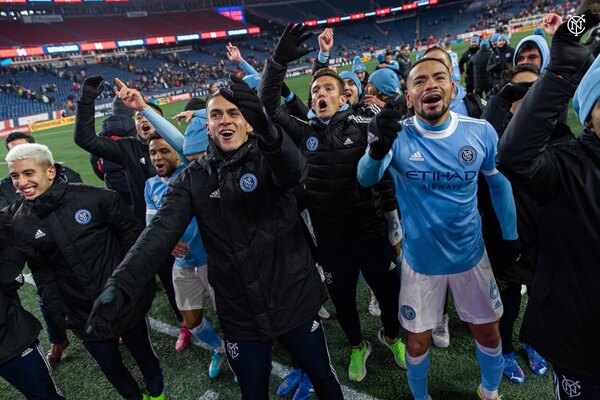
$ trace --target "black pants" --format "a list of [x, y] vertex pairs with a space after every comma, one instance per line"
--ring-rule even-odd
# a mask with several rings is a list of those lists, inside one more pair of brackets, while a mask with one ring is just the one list
[[[123, 398], [130, 400], [142, 399], [142, 393], [135, 379], [129, 370], [124, 364], [117, 340], [91, 341], [85, 340], [83, 344], [87, 350], [97, 362], [107, 378]], [[151, 396], [158, 396], [163, 390], [163, 373], [158, 359], [150, 342], [148, 321], [143, 318], [137, 325], [121, 336], [123, 341], [138, 365], [142, 373], [144, 382], [148, 391]]]
[[0, 377], [5, 379], [30, 400], [63, 400], [65, 399], [57, 387], [51, 375], [50, 368], [43, 354], [38, 341], [37, 341], [20, 355], [0, 365]]
[[57, 326], [47, 314], [44, 304], [41, 298], [39, 300], [39, 305], [42, 318], [46, 327], [49, 342], [52, 344], [62, 344], [67, 338], [67, 334], [66, 329], [62, 326]]
[[161, 266], [158, 271], [158, 275], [163, 287], [169, 303], [175, 314], [180, 323], [184, 320], [177, 306], [175, 297], [175, 293], [173, 284], [172, 271], [174, 263], [174, 257], [170, 255]]
[[588, 376], [584, 376], [569, 371], [553, 365], [553, 377], [556, 400], [569, 400], [573, 399], [580, 400], [600, 400], [600, 380]]
[[[521, 284], [516, 283], [503, 280], [497, 278], [497, 282], [504, 309], [503, 314], [499, 321], [499, 327], [502, 344], [502, 350], [503, 354], [508, 354], [514, 352], [513, 341], [513, 337], [514, 325], [519, 315], [521, 302]], [[528, 292], [532, 288], [528, 285]]]
[[381, 311], [381, 317], [386, 337], [397, 338], [399, 333], [398, 307], [400, 286], [399, 270], [396, 266], [393, 250], [386, 237], [367, 246], [341, 250], [320, 250], [319, 260], [325, 272], [327, 286], [332, 301], [336, 309], [336, 316], [349, 341], [352, 346], [359, 346], [362, 341], [362, 336], [359, 316], [357, 311], [356, 296], [357, 283], [360, 272], [378, 300]]
[[[318, 315], [315, 316], [299, 327], [278, 337], [277, 340], [282, 344], [302, 370], [308, 375], [319, 399], [330, 400], [343, 399], [342, 392], [330, 359], [322, 325]], [[239, 340], [231, 337], [225, 336], [226, 351], [229, 364], [238, 378], [243, 400], [269, 400], [269, 379], [271, 371], [272, 342]]]

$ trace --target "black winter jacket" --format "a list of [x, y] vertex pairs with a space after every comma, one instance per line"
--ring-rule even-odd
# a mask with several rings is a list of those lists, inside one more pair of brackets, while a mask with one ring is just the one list
[[[396, 59], [398, 63], [400, 68], [399, 71], [400, 71], [399, 76], [400, 79], [404, 79], [406, 81], [411, 68], [411, 63], [410, 56], [405, 56], [400, 52], [398, 52]], [[406, 84], [403, 86], [406, 87]]]
[[148, 146], [137, 138], [126, 137], [115, 141], [95, 134], [94, 104], [84, 104], [78, 102], [74, 136], [75, 143], [82, 148], [92, 154], [121, 165], [126, 175], [129, 186], [136, 222], [140, 230], [145, 227], [145, 217], [146, 205], [144, 195], [145, 181], [156, 174], [155, 170], [150, 161]]
[[5, 237], [3, 238], [0, 251], [0, 365], [18, 356], [35, 342], [41, 329], [41, 324], [33, 315], [21, 306], [17, 292], [19, 286], [23, 282], [21, 272], [24, 265], [24, 261], [21, 256]]
[[597, 339], [597, 320], [600, 313], [600, 299], [597, 293], [600, 280], [600, 204], [597, 197], [600, 192], [600, 140], [596, 134], [586, 129], [575, 139], [553, 144], [549, 143], [559, 116], [573, 95], [577, 85], [559, 78], [547, 69], [531, 88], [513, 117], [500, 141], [497, 165], [513, 183], [523, 190], [527, 190], [542, 208], [540, 218], [538, 262], [532, 291], [524, 318], [521, 334], [522, 340], [531, 345], [551, 363], [560, 367], [598, 380], [600, 376], [600, 343]]
[[216, 307], [221, 326], [226, 336], [241, 340], [267, 340], [275, 338], [305, 323], [316, 314], [326, 298], [318, 273], [303, 233], [293, 189], [306, 177], [306, 161], [288, 137], [283, 134], [279, 145], [274, 151], [261, 150], [257, 138], [253, 136], [225, 160], [211, 141], [205, 156], [193, 162], [170, 183], [170, 188], [163, 200], [163, 205], [109, 281], [133, 297], [139, 292], [141, 282], [151, 280], [159, 265], [153, 261], [166, 257], [180, 238], [192, 218], [196, 217], [208, 257], [208, 279], [215, 292]]
[[502, 72], [506, 69], [512, 67], [514, 53], [514, 49], [508, 45], [506, 45], [501, 49], [497, 46], [492, 52], [492, 54], [488, 61], [487, 67], [487, 71], [492, 74], [493, 85], [496, 87], [500, 85]]
[[476, 48], [469, 47], [462, 55], [459, 61], [459, 69], [461, 74], [466, 73], [467, 75], [465, 79], [467, 86], [472, 86], [474, 82], [473, 66], [469, 62], [473, 55], [477, 53], [480, 47], [474, 47]]
[[[69, 184], [56, 180], [46, 192], [34, 200], [21, 202], [13, 217], [12, 231], [15, 247], [24, 254], [48, 314], [52, 316], [66, 311], [72, 329], [81, 337], [92, 340], [97, 338], [84, 335], [84, 327], [95, 299], [101, 293], [108, 278], [136, 239], [138, 231], [129, 210], [116, 192], [80, 184]], [[144, 318], [153, 300], [154, 283], [145, 285], [139, 296], [128, 302], [120, 314], [113, 335], [119, 336]]]
[[487, 93], [492, 89], [493, 85], [492, 73], [488, 72], [487, 69], [488, 61], [493, 55], [492, 51], [487, 47], [483, 47], [470, 59], [469, 64], [473, 65], [473, 74], [474, 78], [473, 82], [474, 86], [474, 91], [477, 92], [483, 91]]
[[[1, 209], [13, 204], [21, 197], [16, 190], [9, 175], [7, 177], [0, 181], [0, 209]], [[57, 177], [64, 182], [75, 183], [82, 183], [81, 176], [75, 171], [56, 162], [54, 165], [56, 169]]]
[[303, 152], [307, 159], [308, 169], [308, 176], [305, 183], [308, 207], [317, 239], [317, 244], [320, 249], [343, 249], [368, 244], [387, 236], [387, 224], [382, 212], [382, 203], [379, 191], [375, 187], [363, 188], [357, 181], [357, 165], [367, 146], [367, 134], [370, 118], [355, 115], [352, 110], [340, 111], [333, 116], [327, 126], [316, 119], [304, 122], [290, 116], [285, 108], [280, 105], [279, 97], [286, 69], [268, 59], [261, 84], [260, 96], [267, 111], [274, 121], [283, 127], [286, 132]]

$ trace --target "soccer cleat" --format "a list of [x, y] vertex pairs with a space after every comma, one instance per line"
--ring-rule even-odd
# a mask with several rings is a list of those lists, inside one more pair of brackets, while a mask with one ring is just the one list
[[154, 397], [148, 394], [144, 393], [143, 396], [143, 400], [165, 400], [164, 391], [158, 396]]
[[481, 400], [501, 400], [502, 397], [503, 396], [499, 395], [494, 398], [486, 398], [482, 393], [482, 384], [480, 384], [477, 390], [478, 399]]
[[436, 327], [432, 332], [432, 337], [434, 345], [439, 348], [446, 348], [450, 345], [449, 322], [449, 318], [448, 314], [444, 314], [441, 324]]
[[297, 389], [293, 397], [293, 400], [308, 400], [314, 395], [314, 391], [313, 386], [307, 374], [303, 374], [302, 379], [299, 384]]
[[68, 339], [65, 339], [62, 343], [56, 344], [51, 344], [50, 348], [46, 356], [47, 360], [51, 366], [55, 366], [61, 361], [63, 352], [69, 345]]
[[504, 376], [508, 378], [511, 382], [516, 383], [523, 383], [525, 379], [524, 373], [517, 361], [518, 358], [514, 352], [507, 354], [503, 354], [504, 362], [504, 367], [503, 372]]
[[320, 310], [318, 312], [319, 317], [322, 319], [329, 319], [330, 317], [330, 313], [326, 310], [324, 306], [321, 306]]
[[184, 327], [183, 327], [181, 328], [180, 329], [180, 333], [178, 339], [177, 339], [175, 348], [176, 352], [180, 352], [182, 351], [187, 347], [190, 340], [192, 336], [192, 334], [190, 330]]
[[547, 361], [529, 345], [523, 343], [523, 346], [527, 354], [528, 358], [529, 365], [534, 374], [541, 376], [545, 375], [547, 372]]
[[209, 377], [212, 379], [216, 378], [220, 373], [224, 364], [225, 360], [225, 353], [223, 352], [214, 352], [211, 361], [209, 365], [208, 372]]
[[303, 377], [303, 373], [300, 368], [296, 368], [287, 375], [284, 380], [279, 386], [276, 391], [277, 397], [286, 397], [294, 391], [299, 384]]
[[378, 301], [374, 295], [375, 294], [371, 294], [371, 298], [368, 310], [370, 314], [371, 315], [375, 317], [379, 317], [381, 316], [381, 312]]
[[371, 345], [367, 340], [363, 340], [361, 348], [352, 348], [351, 358], [348, 371], [349, 377], [350, 380], [358, 382], [362, 381], [366, 376], [367, 372], [366, 367], [366, 361], [369, 356], [371, 352]]
[[233, 380], [234, 384], [239, 384], [239, 382], [236, 374], [234, 374], [234, 376]]
[[382, 328], [377, 332], [377, 337], [381, 343], [390, 349], [393, 354], [395, 363], [402, 369], [407, 369], [406, 363], [405, 356], [405, 346], [398, 337], [396, 342], [392, 344], [388, 343], [385, 336], [384, 332], [384, 328]]

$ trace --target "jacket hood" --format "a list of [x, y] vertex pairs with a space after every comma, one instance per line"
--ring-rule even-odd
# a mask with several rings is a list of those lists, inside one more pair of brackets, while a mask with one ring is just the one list
[[450, 109], [454, 109], [455, 105], [462, 101], [463, 99], [466, 95], [467, 94], [465, 89], [460, 85], [459, 84], [455, 84], [455, 88], [454, 93], [455, 93], [455, 97], [452, 101], [451, 99]]
[[236, 164], [244, 160], [253, 148], [257, 146], [257, 136], [251, 133], [246, 142], [241, 145], [238, 149], [230, 153], [225, 154], [219, 150], [214, 141], [209, 141], [205, 156], [197, 160], [201, 164], [207, 164], [213, 166], [225, 163], [225, 164], [230, 165]]
[[41, 217], [48, 215], [56, 208], [57, 208], [65, 194], [68, 187], [67, 183], [59, 179], [57, 175], [54, 181], [47, 191], [32, 201], [25, 201], [26, 205], [31, 207], [33, 213]]
[[350, 108], [348, 104], [347, 103], [341, 106], [341, 107], [331, 119], [326, 121], [319, 118], [316, 114], [312, 109], [309, 109], [308, 113], [307, 114], [307, 118], [310, 120], [317, 120], [323, 124], [328, 125], [330, 121], [334, 119], [339, 113], [347, 110]]
[[579, 120], [583, 125], [600, 97], [600, 85], [597, 84], [600, 82], [600, 56], [598, 56], [583, 78], [577, 88], [573, 100], [573, 107], [577, 115]]
[[521, 47], [525, 42], [531, 41], [535, 43], [540, 51], [542, 59], [542, 65], [541, 63], [540, 73], [544, 71], [549, 64], [550, 54], [550, 50], [548, 44], [544, 38], [544, 37], [534, 34], [535, 35], [530, 35], [522, 39], [517, 45], [514, 52], [513, 61], [513, 66], [516, 66], [516, 61], [518, 57]]

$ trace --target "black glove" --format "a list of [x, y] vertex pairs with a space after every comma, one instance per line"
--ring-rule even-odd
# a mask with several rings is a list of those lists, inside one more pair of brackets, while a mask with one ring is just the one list
[[282, 84], [281, 95], [282, 97], [286, 98], [292, 93], [291, 91], [285, 82]]
[[52, 322], [53, 326], [59, 329], [63, 330], [67, 328], [73, 328], [73, 325], [69, 318], [69, 310], [67, 306], [61, 301], [46, 301], [42, 299], [43, 306], [47, 316]]
[[497, 96], [502, 98], [512, 103], [522, 99], [527, 93], [533, 82], [531, 83], [516, 83], [510, 82], [503, 87], [498, 93]]
[[84, 80], [80, 102], [86, 104], [90, 104], [94, 102], [96, 98], [102, 94], [104, 90], [104, 79], [100, 76], [92, 76]]
[[289, 23], [279, 40], [273, 55], [273, 60], [280, 65], [285, 66], [290, 62], [297, 60], [315, 49], [305, 47], [301, 47], [302, 43], [314, 35], [311, 32], [305, 33], [308, 28], [303, 24], [295, 24]]
[[113, 337], [112, 326], [115, 318], [127, 299], [126, 293], [121, 289], [114, 285], [107, 285], [95, 301], [86, 325], [86, 333], [101, 337]]
[[499, 243], [497, 254], [497, 261], [500, 267], [504, 268], [512, 265], [519, 261], [521, 257], [522, 245], [520, 239], [512, 240], [506, 240], [502, 239]]
[[255, 134], [267, 145], [272, 145], [276, 143], [279, 138], [279, 133], [272, 123], [255, 91], [248, 86], [243, 80], [231, 74], [230, 78], [232, 82], [230, 86], [226, 88], [220, 88], [219, 93], [227, 100], [237, 106], [246, 120], [252, 127]]
[[562, 23], [556, 31], [552, 40], [550, 63], [546, 69], [560, 76], [564, 79], [569, 80], [575, 76], [582, 77], [594, 61], [593, 55], [598, 43], [593, 37], [585, 44], [580, 43], [581, 37], [591, 28], [600, 23], [600, 14], [587, 10], [582, 16], [584, 19], [584, 28], [577, 36], [569, 30], [570, 25], [568, 20]]
[[390, 150], [399, 132], [402, 128], [399, 122], [402, 116], [398, 111], [390, 109], [384, 109], [371, 120], [369, 127], [368, 137], [369, 147], [369, 155], [376, 160], [382, 160]]

